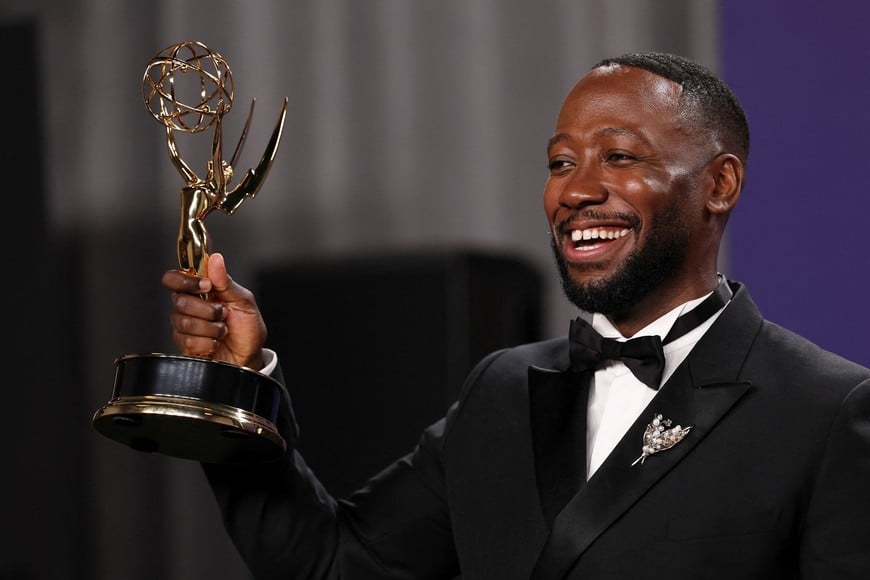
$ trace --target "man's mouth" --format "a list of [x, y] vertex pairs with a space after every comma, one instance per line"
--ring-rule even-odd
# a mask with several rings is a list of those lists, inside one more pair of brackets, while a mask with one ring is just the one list
[[595, 227], [584, 229], [573, 229], [570, 233], [570, 238], [575, 249], [578, 249], [587, 246], [593, 246], [601, 241], [618, 239], [627, 235], [631, 230], [628, 228], [606, 227]]

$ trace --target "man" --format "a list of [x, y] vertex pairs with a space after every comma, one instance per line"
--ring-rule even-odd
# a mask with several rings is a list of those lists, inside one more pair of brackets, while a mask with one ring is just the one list
[[[744, 286], [717, 275], [717, 256], [725, 225], [743, 186], [750, 137], [742, 109], [727, 87], [704, 68], [674, 55], [647, 53], [602, 61], [577, 83], [564, 102], [548, 147], [549, 175], [543, 196], [556, 259], [568, 298], [591, 316], [572, 322], [570, 336], [495, 352], [475, 366], [447, 417], [424, 431], [418, 447], [345, 500], [333, 500], [293, 449], [282, 460], [250, 467], [204, 465], [234, 542], [256, 575], [263, 578], [370, 578], [555, 579], [714, 578], [741, 579], [866, 579], [870, 573], [870, 370], [825, 351], [762, 318]], [[162, 282], [175, 293], [172, 321], [175, 342], [184, 353], [211, 352], [215, 358], [282, 376], [274, 353], [263, 348], [267, 334], [252, 294], [229, 278], [221, 255], [210, 256], [207, 279], [167, 271]], [[625, 343], [614, 346], [594, 331]], [[651, 343], [653, 360], [640, 351]], [[282, 428], [292, 447], [293, 429]], [[292, 422], [289, 405], [281, 416]], [[197, 297], [210, 292], [212, 303]]]

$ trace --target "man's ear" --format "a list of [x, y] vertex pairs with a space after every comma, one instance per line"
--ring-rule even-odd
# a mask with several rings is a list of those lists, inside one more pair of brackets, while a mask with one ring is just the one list
[[713, 187], [708, 196], [706, 203], [707, 210], [713, 215], [726, 214], [736, 205], [742, 189], [745, 173], [745, 166], [734, 154], [722, 153], [712, 160], [708, 169], [713, 182]]

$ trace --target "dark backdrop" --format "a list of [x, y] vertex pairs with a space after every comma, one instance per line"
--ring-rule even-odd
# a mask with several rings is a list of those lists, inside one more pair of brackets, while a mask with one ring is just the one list
[[4, 277], [2, 297], [4, 334], [2, 449], [3, 475], [0, 480], [0, 580], [87, 577], [88, 534], [79, 533], [85, 524], [85, 508], [87, 457], [84, 451], [85, 428], [80, 419], [86, 411], [83, 405], [79, 345], [73, 329], [80, 328], [75, 287], [73, 244], [59, 241], [47, 224], [42, 117], [38, 42], [40, 30], [34, 19], [24, 19], [0, 25], [0, 54], [13, 56], [16, 64], [5, 80], [14, 81], [0, 91], [0, 111], [4, 112], [0, 156], [4, 164], [5, 221], [0, 230]]

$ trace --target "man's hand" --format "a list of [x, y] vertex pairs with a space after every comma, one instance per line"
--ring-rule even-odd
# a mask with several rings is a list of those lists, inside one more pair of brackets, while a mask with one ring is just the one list
[[[266, 326], [257, 306], [252, 292], [233, 281], [228, 274], [222, 254], [215, 253], [208, 257], [206, 278], [176, 270], [167, 271], [162, 278], [162, 284], [173, 293], [173, 307], [171, 315], [171, 325], [173, 329], [173, 340], [183, 355], [202, 356], [258, 370], [263, 367], [263, 348], [267, 333]], [[207, 300], [200, 296], [208, 294]]]

